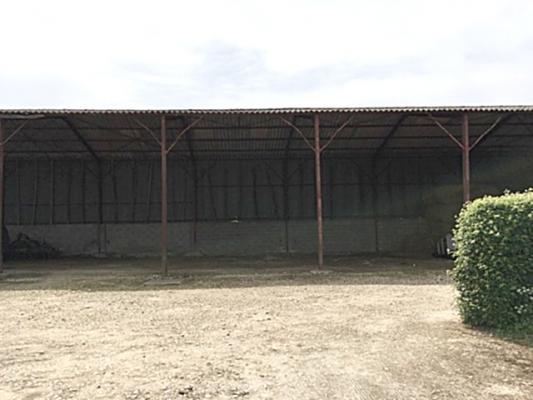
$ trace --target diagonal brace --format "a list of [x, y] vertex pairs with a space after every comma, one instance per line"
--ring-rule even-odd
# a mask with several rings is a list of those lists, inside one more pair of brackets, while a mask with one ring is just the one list
[[354, 115], [353, 115], [344, 123], [331, 135], [330, 136], [327, 142], [322, 146], [321, 146], [319, 151], [321, 152], [325, 150], [331, 143], [335, 138], [347, 125], [351, 123], [354, 118]]
[[19, 133], [30, 120], [25, 120], [2, 142], [2, 146], [3, 144], [4, 146], [18, 133]]
[[82, 144], [85, 148], [96, 161], [99, 162], [99, 158], [96, 153], [95, 151], [88, 142], [82, 135], [70, 119], [66, 117], [62, 117], [61, 120], [65, 123], [78, 139]]
[[490, 133], [502, 122], [503, 118], [503, 116], [498, 117], [495, 122], [477, 138], [474, 143], [470, 146], [469, 150], [472, 150]]
[[308, 139], [302, 131], [291, 122], [286, 119], [282, 117], [280, 117], [281, 121], [293, 128], [303, 139], [306, 144], [311, 150], [315, 151], [315, 148]]
[[451, 140], [455, 142], [457, 146], [464, 150], [463, 144], [445, 127], [434, 117], [431, 114], [427, 114], [428, 117], [445, 133], [449, 136]]
[[161, 142], [157, 135], [155, 134], [153, 130], [148, 127], [143, 123], [141, 121], [134, 117], [131, 118], [131, 119], [149, 133], [156, 142], [160, 145], [161, 145]]
[[200, 122], [203, 118], [202, 116], [194, 121], [177, 134], [175, 139], [173, 143], [169, 146], [167, 150], [167, 154], [175, 147], [179, 140], [184, 135], [191, 129]]
[[375, 161], [381, 153], [398, 130], [406, 119], [408, 118], [408, 114], [404, 114], [400, 116], [400, 117], [392, 127], [387, 133], [383, 140], [379, 145], [373, 157], [374, 162]]

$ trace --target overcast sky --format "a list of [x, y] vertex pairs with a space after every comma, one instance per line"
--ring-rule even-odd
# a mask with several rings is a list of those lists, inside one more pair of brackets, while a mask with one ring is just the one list
[[0, 107], [133, 108], [220, 108], [243, 107], [443, 105], [496, 104], [533, 104], [533, 1], [474, 1], [296, 0], [128, 1], [19, 0], [0, 2]]

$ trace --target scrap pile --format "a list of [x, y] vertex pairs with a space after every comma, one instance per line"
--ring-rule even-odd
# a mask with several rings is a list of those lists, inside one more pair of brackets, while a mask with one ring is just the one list
[[10, 241], [9, 234], [7, 228], [4, 226], [2, 226], [2, 247], [4, 250], [4, 251], [9, 247]]
[[438, 257], [449, 258], [453, 258], [454, 253], [456, 249], [456, 245], [451, 233], [448, 233], [446, 236], [437, 242], [435, 247], [434, 256]]
[[3, 237], [4, 251], [7, 258], [14, 259], [39, 259], [56, 258], [60, 256], [60, 251], [46, 242], [30, 238], [29, 236], [23, 233], [19, 233], [17, 237], [13, 242], [9, 242], [9, 236], [7, 235], [7, 231], [4, 226]]

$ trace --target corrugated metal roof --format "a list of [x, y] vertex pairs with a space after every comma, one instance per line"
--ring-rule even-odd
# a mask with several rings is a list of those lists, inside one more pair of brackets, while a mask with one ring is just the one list
[[[385, 151], [391, 154], [398, 152], [421, 154], [425, 152], [457, 152], [458, 148], [426, 114], [431, 113], [458, 138], [461, 134], [462, 112], [470, 112], [470, 133], [472, 142], [496, 121], [502, 120], [496, 132], [491, 133], [481, 147], [482, 151], [502, 149], [528, 151], [533, 148], [533, 106], [456, 106], [450, 107], [333, 108], [318, 108], [167, 110], [159, 109], [141, 110], [23, 109], [0, 109], [0, 117], [6, 118], [5, 127], [7, 137], [16, 130], [24, 119], [33, 119], [5, 145], [8, 157], [29, 158], [41, 157], [58, 158], [90, 158], [91, 154], [80, 140], [80, 135], [96, 154], [103, 158], [138, 158], [159, 157], [160, 149], [154, 137], [159, 135], [160, 124], [159, 116], [167, 114], [167, 141], [172, 144], [186, 126], [195, 123], [194, 127], [174, 145], [170, 157], [181, 158], [191, 157], [191, 147], [196, 159], [253, 159], [261, 157], [285, 157], [289, 152], [292, 158], [311, 156], [306, 140], [280, 118], [293, 122], [308, 140], [313, 140], [313, 113], [321, 113], [320, 133], [323, 145], [337, 129], [350, 121], [329, 145], [326, 154], [338, 156], [360, 154], [372, 154], [387, 141]], [[391, 129], [395, 129], [394, 135], [388, 139]]]
[[254, 114], [302, 114], [325, 113], [427, 113], [452, 112], [533, 112], [533, 105], [495, 105], [493, 106], [432, 106], [428, 107], [424, 106], [402, 107], [357, 107], [351, 108], [347, 107], [335, 108], [277, 108], [223, 109], [0, 109], [0, 115], [92, 115], [96, 114], [119, 115], [137, 115], [141, 114], [162, 115], [211, 115]]

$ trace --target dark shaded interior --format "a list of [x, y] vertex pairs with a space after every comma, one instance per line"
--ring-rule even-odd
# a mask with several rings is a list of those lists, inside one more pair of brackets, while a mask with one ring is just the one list
[[163, 115], [166, 123], [169, 254], [201, 253], [219, 255], [283, 253], [314, 253], [317, 247], [314, 123], [318, 115], [321, 152], [321, 169], [324, 227], [324, 249], [326, 254], [389, 253], [432, 254], [435, 242], [449, 231], [464, 199], [463, 158], [464, 118], [467, 114], [470, 146], [471, 198], [531, 187], [533, 132], [533, 111], [527, 107], [452, 107], [444, 108], [224, 110], [0, 110], [5, 146], [3, 197], [4, 221], [12, 238], [22, 232], [60, 248], [65, 255], [96, 254], [123, 255], [159, 254], [160, 250], [161, 203], [161, 128]]

